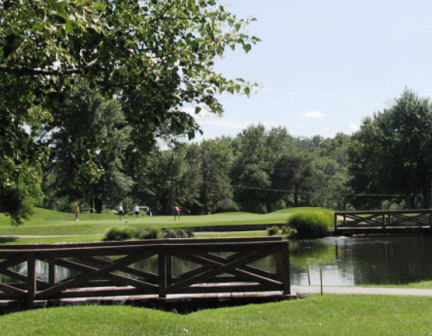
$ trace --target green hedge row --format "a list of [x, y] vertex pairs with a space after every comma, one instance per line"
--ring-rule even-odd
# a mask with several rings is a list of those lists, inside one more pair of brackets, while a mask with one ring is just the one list
[[190, 238], [194, 236], [193, 231], [188, 229], [162, 229], [155, 227], [146, 228], [142, 229], [132, 228], [122, 228], [112, 227], [106, 234], [103, 240], [106, 241], [118, 241], [134, 239], [142, 240], [143, 239], [175, 238]]

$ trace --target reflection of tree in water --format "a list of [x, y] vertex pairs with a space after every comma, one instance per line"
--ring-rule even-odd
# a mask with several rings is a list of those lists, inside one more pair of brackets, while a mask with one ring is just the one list
[[[200, 264], [194, 263], [178, 257], [172, 257], [172, 273], [174, 277], [202, 266]], [[151, 273], [157, 276], [158, 274], [158, 258], [156, 255], [130, 265], [131, 267]], [[274, 254], [256, 261], [250, 264], [251, 265], [271, 272], [275, 272], [275, 263]], [[49, 263], [38, 260], [36, 262], [36, 272], [38, 280], [48, 281], [49, 267]], [[64, 267], [56, 266], [56, 280], [61, 281], [79, 273], [79, 272]], [[27, 275], [27, 263], [23, 262], [10, 268], [15, 272]], [[0, 282], [7, 283], [24, 283], [24, 281], [16, 279], [0, 274]], [[120, 271], [117, 271], [113, 273], [125, 275], [132, 278], [140, 278], [140, 277]], [[227, 257], [233, 253], [215, 253], [218, 255]], [[90, 263], [86, 263], [90, 266], [101, 266], [99, 265], [93, 265]], [[115, 259], [118, 257], [113, 257], [109, 259]]]
[[307, 265], [319, 267], [327, 265], [331, 265], [335, 263], [335, 255], [333, 246], [328, 244], [324, 240], [318, 239], [310, 240], [290, 240], [290, 259], [291, 281], [292, 284], [304, 284], [307, 280], [307, 273], [306, 269]]
[[[202, 266], [201, 265], [175, 256], [172, 259], [172, 273], [174, 277], [195, 269]], [[158, 274], [158, 260], [157, 256], [154, 256], [141, 261], [134, 264], [133, 267], [150, 272], [156, 275]], [[249, 265], [271, 272], [275, 272], [276, 269], [275, 264], [275, 258], [274, 254], [269, 256], [253, 262]], [[224, 253], [214, 253], [214, 254], [225, 257], [229, 257], [232, 253], [222, 252]], [[229, 273], [224, 275], [230, 275]]]
[[318, 262], [322, 265], [331, 264], [335, 263], [335, 255], [333, 246], [330, 245], [321, 240], [291, 240], [290, 243], [290, 261], [292, 266], [297, 266], [306, 267], [304, 266], [312, 261], [315, 263]]
[[312, 272], [316, 272], [322, 267], [328, 285], [392, 284], [401, 284], [432, 279], [432, 264], [429, 257], [432, 253], [432, 236], [370, 236], [368, 237], [351, 237], [329, 238], [314, 240], [308, 240], [290, 241], [291, 280], [292, 284], [307, 284], [306, 264], [309, 264]]
[[[36, 273], [37, 279], [43, 281], [48, 282], [49, 268], [49, 264], [46, 262], [40, 260], [36, 260]], [[74, 271], [64, 267], [56, 266], [56, 281], [61, 281], [78, 273], [77, 271]], [[23, 262], [21, 263], [9, 268], [13, 271], [27, 276], [28, 272], [27, 262]], [[11, 283], [18, 284], [24, 283], [24, 281], [16, 278], [14, 278], [0, 274], [0, 282], [4, 283], [13, 284]]]
[[[425, 236], [399, 236], [401, 237], [377, 238], [372, 238], [359, 244], [355, 244], [349, 248], [351, 250], [346, 257], [340, 257], [342, 265], [347, 263], [354, 265], [353, 272], [355, 284], [403, 284], [432, 279], [432, 265], [430, 262], [430, 256], [432, 252], [431, 237]], [[340, 250], [344, 251], [347, 247], [341, 246]]]

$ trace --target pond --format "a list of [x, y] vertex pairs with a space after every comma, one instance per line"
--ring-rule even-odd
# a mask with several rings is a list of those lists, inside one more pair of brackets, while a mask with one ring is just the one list
[[361, 237], [331, 237], [313, 240], [290, 241], [291, 285], [308, 285], [307, 266], [309, 264], [311, 285], [320, 285], [320, 268], [323, 273], [323, 284], [327, 286], [346, 286], [384, 284], [405, 284], [419, 281], [432, 280], [432, 236], [369, 236]]

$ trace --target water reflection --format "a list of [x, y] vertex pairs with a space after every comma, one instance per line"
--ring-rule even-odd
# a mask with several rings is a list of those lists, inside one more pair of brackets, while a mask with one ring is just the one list
[[[158, 284], [158, 257], [155, 255], [130, 265], [131, 268], [146, 272], [146, 274], [138, 274], [129, 273], [126, 271], [115, 271], [114, 273], [137, 279], [147, 280], [154, 283]], [[172, 259], [172, 277], [180, 276], [187, 272], [200, 268], [203, 265], [180, 258], [174, 256]], [[270, 255], [249, 264], [250, 265], [269, 272], [274, 273], [276, 272], [276, 263], [274, 255]], [[49, 280], [49, 263], [37, 259], [36, 264], [36, 273], [37, 279], [46, 282]], [[79, 275], [80, 272], [56, 265], [56, 281], [61, 281], [75, 275]], [[11, 271], [25, 275], [27, 275], [27, 262], [23, 262], [14, 266], [10, 267]], [[0, 274], [0, 283], [15, 284], [24, 283], [24, 281], [19, 279]], [[222, 252], [214, 254], [222, 257], [229, 258], [233, 253]], [[227, 275], [231, 276], [231, 274], [221, 274], [226, 276]], [[92, 265], [88, 265], [98, 267], [98, 265]], [[119, 257], [111, 257], [114, 259]], [[83, 261], [77, 261], [81, 263]]]
[[311, 280], [311, 285], [319, 285], [319, 269], [323, 268], [323, 284], [334, 286], [349, 286], [369, 284], [401, 284], [432, 279], [432, 265], [431, 261], [432, 245], [432, 236], [378, 236], [376, 237], [351, 237], [327, 238], [315, 240], [291, 241], [290, 255], [291, 265], [291, 284], [304, 285], [308, 284], [306, 265], [310, 264]]

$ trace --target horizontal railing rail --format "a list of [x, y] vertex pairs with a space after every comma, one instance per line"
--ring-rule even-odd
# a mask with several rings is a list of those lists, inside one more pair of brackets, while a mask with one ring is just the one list
[[379, 228], [384, 230], [388, 228], [412, 228], [416, 227], [421, 228], [432, 228], [432, 209], [421, 209], [419, 210], [394, 210], [358, 211], [339, 211], [334, 213], [334, 231], [347, 229], [366, 228]]
[[[21, 300], [31, 306], [35, 300], [50, 300], [66, 298], [144, 295], [151, 294], [163, 299], [172, 294], [279, 291], [284, 295], [290, 295], [288, 242], [278, 237], [257, 237], [255, 238], [222, 238], [174, 239], [116, 242], [84, 243], [74, 244], [5, 246], [0, 248], [0, 299]], [[178, 258], [189, 265], [178, 270], [173, 266]], [[36, 267], [43, 264], [47, 274], [41, 274]], [[259, 266], [261, 261], [266, 267]]]

